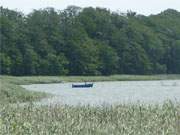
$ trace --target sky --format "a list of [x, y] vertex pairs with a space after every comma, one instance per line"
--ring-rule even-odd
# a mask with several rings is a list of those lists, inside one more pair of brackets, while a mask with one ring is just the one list
[[157, 14], [169, 8], [178, 10], [179, 12], [180, 10], [180, 0], [0, 0], [0, 6], [2, 6], [5, 8], [7, 8], [23, 12], [23, 13], [27, 14], [33, 10], [33, 9], [37, 9], [49, 7], [53, 7], [58, 10], [62, 10], [66, 8], [66, 7], [70, 5], [74, 5], [82, 7], [90, 7], [88, 6], [95, 7], [101, 7], [109, 9], [112, 11], [116, 11], [125, 12], [128, 10], [134, 11], [138, 13], [139, 14], [148, 15], [153, 14]]

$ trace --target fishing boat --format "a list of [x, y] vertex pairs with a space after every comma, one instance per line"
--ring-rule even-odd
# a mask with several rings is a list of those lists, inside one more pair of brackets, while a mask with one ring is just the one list
[[93, 83], [86, 83], [82, 84], [72, 84], [72, 88], [88, 88], [93, 87]]

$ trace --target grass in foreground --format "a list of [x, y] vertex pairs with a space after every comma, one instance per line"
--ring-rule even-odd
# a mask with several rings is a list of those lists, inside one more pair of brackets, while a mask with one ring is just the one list
[[32, 101], [47, 96], [45, 93], [40, 93], [27, 91], [18, 85], [37, 83], [56, 83], [64, 81], [114, 81], [137, 80], [155, 80], [176, 79], [180, 79], [180, 75], [169, 75], [147, 76], [138, 76], [118, 75], [113, 76], [105, 77], [60, 77], [41, 77], [43, 76], [24, 77], [0, 76], [0, 81], [1, 85], [0, 90], [0, 134], [4, 135], [7, 134], [20, 135], [29, 134], [33, 135], [42, 134], [58, 134], [67, 135], [71, 134], [86, 135], [98, 134], [103, 135], [117, 134], [126, 135], [157, 135], [161, 134], [168, 135], [180, 135], [180, 105], [175, 106], [171, 103], [166, 103], [162, 106], [156, 106], [128, 105], [94, 107], [86, 106], [81, 107], [61, 106], [35, 106], [32, 104], [24, 106], [12, 106], [10, 103]]
[[175, 106], [170, 102], [165, 104], [162, 106], [152, 106], [134, 105], [128, 106], [124, 105], [116, 106], [111, 106], [93, 107], [87, 106], [81, 107], [59, 106], [42, 106], [38, 107], [31, 104], [23, 107], [16, 106], [16, 107], [5, 106], [0, 109], [0, 134], [4, 135], [7, 134], [20, 135], [29, 134], [33, 135], [42, 134], [55, 135], [53, 134], [70, 135], [93, 135], [91, 134], [100, 135], [108, 135], [112, 134], [117, 135], [180, 135], [180, 106]]

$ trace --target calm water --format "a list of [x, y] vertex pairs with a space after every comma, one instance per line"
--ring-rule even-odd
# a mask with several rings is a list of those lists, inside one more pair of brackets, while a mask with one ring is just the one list
[[88, 105], [114, 104], [112, 105], [119, 104], [137, 103], [150, 104], [161, 104], [165, 101], [167, 100], [171, 100], [174, 102], [180, 102], [180, 80], [166, 80], [164, 81], [130, 81], [102, 82], [95, 82], [93, 88], [72, 88], [72, 83], [46, 84], [41, 84], [23, 85], [21, 86], [28, 90], [37, 91], [41, 91], [50, 93], [56, 95], [53, 97], [48, 99], [44, 99], [37, 103], [40, 104], [56, 104], [81, 105], [85, 105], [90, 104]]

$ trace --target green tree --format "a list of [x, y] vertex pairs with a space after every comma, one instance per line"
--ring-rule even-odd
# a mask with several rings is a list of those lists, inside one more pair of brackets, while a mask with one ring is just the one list
[[48, 71], [49, 73], [47, 74], [54, 75], [65, 75], [68, 73], [68, 69], [67, 71], [66, 67], [68, 63], [67, 59], [65, 58], [63, 54], [61, 54], [57, 56], [53, 54], [48, 54], [47, 58], [48, 64]]
[[36, 75], [37, 74], [38, 62], [38, 55], [32, 50], [34, 49], [29, 48], [27, 49], [26, 50], [24, 54], [23, 62], [24, 74], [27, 75]]
[[0, 73], [3, 74], [10, 74], [11, 68], [11, 63], [12, 65], [10, 57], [3, 53], [0, 53]]
[[105, 75], [109, 75], [118, 73], [117, 69], [118, 70], [119, 63], [117, 62], [119, 62], [119, 58], [115, 50], [111, 47], [105, 44], [101, 43], [98, 44], [101, 44], [97, 46], [99, 46], [99, 54], [100, 64], [101, 62], [99, 69], [100, 67], [100, 70], [101, 74]]
[[125, 74], [145, 74], [180, 73], [179, 69], [180, 49], [179, 50], [180, 38], [180, 12], [172, 9], [169, 9], [156, 15], [144, 16], [131, 11], [126, 13], [112, 12], [104, 8], [94, 8], [90, 7], [86, 8], [82, 8], [75, 6], [69, 6], [64, 10], [58, 11], [52, 8], [48, 8], [36, 10], [25, 16], [23, 13], [1, 7], [0, 8], [0, 49], [1, 74], [20, 75], [96, 75]]

